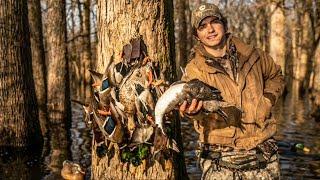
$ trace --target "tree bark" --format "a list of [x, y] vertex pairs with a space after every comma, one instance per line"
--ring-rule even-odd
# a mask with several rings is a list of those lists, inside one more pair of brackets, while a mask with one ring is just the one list
[[38, 117], [38, 112], [35, 92], [35, 88], [32, 74], [31, 55], [28, 16], [27, 1], [6, 0], [8, 1], [0, 1], [0, 57], [1, 61], [0, 66], [0, 146], [25, 147], [41, 143], [42, 139]]
[[83, 57], [84, 45], [84, 34], [83, 29], [84, 27], [83, 14], [82, 2], [81, 4], [80, 0], [76, 0], [78, 10], [79, 24], [78, 23], [79, 27], [78, 36], [76, 41], [77, 46], [77, 50], [76, 50], [78, 58], [77, 59], [78, 62], [77, 62], [79, 70], [79, 85], [78, 89], [79, 89], [80, 98], [83, 102], [85, 100], [85, 96], [84, 92], [85, 88], [84, 81], [84, 61]]
[[68, 68], [66, 38], [66, 29], [65, 6], [65, 1], [48, 0], [48, 11], [47, 20], [48, 56], [48, 113], [50, 122], [55, 123], [64, 123], [68, 121], [71, 117], [69, 91], [69, 81]]
[[299, 30], [300, 26], [299, 19], [300, 18], [298, 10], [298, 5], [296, 1], [295, 2], [293, 11], [294, 17], [293, 21], [291, 24], [291, 32], [292, 42], [291, 40], [292, 46], [291, 44], [292, 50], [292, 62], [293, 60], [292, 66], [293, 64], [292, 71], [292, 76], [294, 79], [298, 79], [299, 69], [299, 55], [298, 57], [299, 51], [298, 44], [299, 34]]
[[319, 43], [316, 49], [315, 59], [314, 66], [312, 85], [312, 92], [311, 94], [313, 101], [312, 100], [313, 105], [312, 110], [312, 114], [314, 114], [314, 117], [318, 119], [320, 118], [320, 46]]
[[90, 97], [91, 97], [91, 92], [90, 75], [88, 69], [92, 69], [91, 55], [92, 57], [91, 48], [90, 27], [90, 8], [91, 0], [86, 0], [84, 3], [83, 23], [83, 42], [85, 42], [81, 45], [84, 46], [83, 49], [81, 56], [81, 59], [83, 68], [83, 72], [82, 72], [84, 88], [83, 90], [84, 98], [85, 102], [88, 102]]
[[[121, 60], [122, 47], [126, 44], [128, 44], [130, 39], [137, 37], [141, 37], [147, 47], [147, 53], [151, 60], [158, 62], [160, 66], [162, 79], [172, 81], [175, 77], [174, 48], [173, 23], [172, 18], [172, 12], [173, 8], [172, 1], [160, 0], [162, 1], [138, 0], [109, 0], [111, 1], [98, 0], [98, 35], [97, 58], [97, 72], [103, 72], [111, 60], [117, 62]], [[97, 145], [93, 140], [92, 153], [92, 179], [174, 179], [172, 178], [181, 179], [186, 174], [182, 154], [176, 155], [164, 161], [160, 164], [157, 160], [153, 164], [145, 163], [151, 159], [146, 160], [140, 165], [136, 167], [130, 164], [120, 162], [118, 147], [116, 148], [114, 156], [110, 159], [106, 156], [100, 158], [96, 153]], [[180, 133], [179, 126], [176, 126], [175, 132], [178, 137]], [[176, 123], [179, 121], [172, 121]]]
[[39, 112], [39, 119], [41, 127], [42, 132], [43, 136], [47, 131], [46, 123], [47, 121], [47, 94], [46, 89], [47, 91], [46, 70], [45, 57], [43, 40], [42, 27], [42, 18], [40, 0], [29, 0], [28, 8], [29, 10], [28, 17], [29, 15], [30, 33], [30, 37], [32, 53], [32, 60], [33, 76], [34, 80], [38, 106]]
[[[185, 13], [187, 28], [186, 26], [187, 30], [187, 36], [186, 34], [187, 42], [186, 46], [187, 58], [189, 57], [189, 55], [190, 51], [193, 46], [193, 41], [195, 41], [194, 37], [193, 32], [191, 21], [191, 13], [190, 4], [189, 0], [187, 0], [185, 3]], [[188, 58], [187, 60], [188, 62]]]
[[[262, 49], [262, 50], [266, 51], [266, 41], [267, 33], [266, 24], [268, 21], [267, 17], [268, 19], [267, 13], [265, 9], [265, 5], [262, 4], [265, 2], [261, 1], [257, 1], [256, 4], [257, 2], [258, 9], [256, 12], [257, 16], [256, 14], [257, 20], [255, 26], [256, 31], [255, 36], [256, 34], [256, 43], [257, 47]], [[262, 7], [259, 7], [260, 6]]]
[[286, 53], [285, 44], [286, 40], [285, 39], [285, 16], [284, 12], [282, 8], [281, 9], [283, 2], [282, 0], [274, 2], [270, 2], [270, 10], [271, 14], [270, 21], [270, 54], [273, 58], [276, 63], [281, 66], [283, 74], [284, 72], [285, 74], [285, 51]]
[[175, 3], [175, 10], [176, 8], [175, 15], [176, 15], [175, 20], [176, 44], [176, 70], [177, 78], [180, 79], [182, 75], [181, 67], [182, 68], [184, 68], [186, 64], [187, 60], [187, 51], [186, 46], [187, 48], [187, 36], [186, 38], [187, 32], [186, 13], [185, 14], [186, 9], [185, 0], [176, 0]]
[[300, 82], [300, 89], [302, 93], [307, 91], [309, 87], [310, 77], [312, 69], [312, 57], [313, 53], [312, 51], [314, 39], [314, 35], [312, 32], [312, 27], [311, 14], [312, 1], [308, 0], [306, 6], [305, 10], [302, 17], [303, 18], [302, 23], [302, 34], [301, 51], [299, 65], [299, 74], [298, 79]]

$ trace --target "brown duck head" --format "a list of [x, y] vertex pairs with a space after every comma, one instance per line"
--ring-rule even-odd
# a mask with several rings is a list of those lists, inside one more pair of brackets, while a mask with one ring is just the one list
[[85, 172], [81, 167], [79, 164], [71, 162], [72, 161], [65, 160], [63, 163], [63, 167], [61, 171], [61, 175], [64, 179], [69, 180], [84, 180]]

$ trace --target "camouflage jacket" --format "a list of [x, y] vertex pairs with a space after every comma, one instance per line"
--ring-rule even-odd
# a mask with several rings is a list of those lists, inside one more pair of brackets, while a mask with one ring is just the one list
[[[193, 117], [195, 120], [195, 128], [199, 135], [199, 142], [211, 144], [220, 144], [232, 147], [236, 149], [252, 149], [258, 144], [271, 137], [276, 133], [276, 121], [274, 117], [271, 113], [271, 108], [273, 105], [269, 99], [264, 96], [265, 93], [273, 95], [275, 102], [282, 93], [284, 88], [284, 78], [281, 72], [280, 66], [276, 64], [271, 57], [261, 50], [248, 45], [237, 38], [230, 36], [231, 40], [236, 46], [239, 61], [236, 80], [230, 77], [221, 67], [217, 66], [208, 65], [205, 60], [209, 58], [198, 48], [194, 47], [194, 55], [187, 65], [182, 80], [187, 81], [193, 79], [198, 79], [206, 83], [219, 89], [225, 101], [238, 107], [243, 110], [241, 120], [242, 128], [234, 126], [226, 126], [222, 128], [218, 128], [217, 123], [225, 123], [216, 120], [218, 116], [216, 113], [208, 114], [201, 114]], [[208, 122], [205, 125], [198, 122]]]

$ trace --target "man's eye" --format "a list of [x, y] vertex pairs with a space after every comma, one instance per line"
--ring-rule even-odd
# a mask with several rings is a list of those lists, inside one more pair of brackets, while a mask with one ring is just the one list
[[204, 25], [200, 25], [198, 28], [199, 31], [200, 29], [200, 31], [204, 29], [206, 27]]
[[212, 24], [217, 24], [222, 22], [218, 19], [214, 19], [216, 20], [213, 20], [209, 23]]

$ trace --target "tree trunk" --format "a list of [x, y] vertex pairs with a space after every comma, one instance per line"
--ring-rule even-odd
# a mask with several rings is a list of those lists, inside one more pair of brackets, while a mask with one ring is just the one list
[[77, 62], [79, 70], [79, 86], [78, 88], [80, 92], [80, 98], [83, 102], [85, 100], [85, 96], [84, 92], [85, 88], [84, 81], [84, 63], [83, 59], [84, 43], [85, 43], [84, 38], [83, 29], [84, 27], [83, 14], [82, 2], [81, 4], [80, 0], [76, 0], [78, 10], [79, 24], [79, 30], [77, 34], [76, 44], [77, 44], [76, 48], [77, 48], [76, 50], [78, 58], [77, 59], [78, 62]]
[[42, 26], [42, 18], [40, 0], [29, 0], [28, 9], [29, 7], [29, 13], [30, 35], [32, 58], [33, 78], [34, 78], [37, 100], [39, 111], [39, 119], [41, 127], [42, 132], [43, 136], [47, 131], [46, 123], [47, 121], [47, 93], [46, 70], [45, 57], [43, 41]]
[[0, 146], [24, 147], [34, 145], [41, 143], [42, 138], [40, 130], [34, 83], [32, 75], [31, 52], [30, 46], [27, 1], [6, 0], [8, 1], [0, 1], [0, 20], [1, 24], [0, 29], [0, 57], [1, 61], [0, 66], [0, 134]]
[[[161, 71], [160, 77], [165, 80], [172, 81], [175, 77], [174, 50], [174, 40], [173, 31], [172, 12], [173, 8], [172, 1], [160, 0], [162, 1], [138, 0], [129, 1], [125, 0], [109, 0], [111, 1], [98, 0], [98, 32], [97, 61], [97, 71], [103, 72], [110, 61], [121, 61], [122, 49], [124, 45], [129, 43], [129, 40], [135, 37], [141, 37], [147, 48], [147, 53], [151, 60], [159, 63]], [[119, 156], [119, 150], [117, 147], [113, 157], [109, 159], [108, 156], [100, 157], [96, 154], [97, 144], [93, 140], [92, 153], [92, 179], [173, 179], [183, 179], [182, 175], [186, 175], [183, 158], [181, 153], [163, 161], [161, 164], [156, 160], [153, 164], [145, 163], [151, 159], [146, 160], [140, 165], [136, 167], [131, 164], [121, 162]], [[176, 126], [175, 132], [178, 137], [180, 133], [179, 126]]]
[[187, 32], [187, 27], [185, 10], [186, 10], [185, 0], [176, 0], [175, 3], [175, 10], [176, 8], [175, 20], [176, 44], [176, 70], [177, 78], [180, 79], [182, 75], [181, 67], [182, 68], [184, 68], [186, 64], [187, 60], [187, 48], [186, 50], [187, 44], [187, 36], [186, 38]]
[[79, 88], [80, 84], [80, 75], [78, 61], [78, 51], [76, 47], [76, 43], [77, 39], [75, 33], [76, 24], [75, 22], [76, 2], [72, 0], [69, 8], [70, 14], [70, 19], [67, 19], [67, 23], [69, 21], [71, 25], [69, 30], [68, 28], [68, 32], [67, 36], [69, 40], [68, 41], [68, 47], [67, 51], [69, 52], [68, 55], [69, 66], [70, 74], [70, 79], [73, 79], [70, 82], [71, 99], [80, 99], [80, 91], [81, 89]]
[[292, 66], [293, 64], [292, 71], [292, 75], [294, 79], [298, 79], [299, 69], [299, 59], [298, 52], [299, 52], [298, 48], [299, 30], [300, 27], [299, 22], [299, 16], [300, 18], [297, 5], [298, 6], [297, 2], [296, 1], [294, 7], [293, 12], [294, 16], [293, 21], [291, 24], [291, 30], [292, 42], [291, 40], [292, 46], [292, 62], [293, 60]]
[[314, 66], [314, 72], [313, 70], [314, 76], [313, 74], [312, 89], [312, 97], [313, 101], [312, 114], [314, 114], [314, 117], [318, 119], [320, 118], [320, 46], [319, 43], [316, 50]]
[[185, 14], [187, 27], [185, 28], [187, 28], [187, 32], [186, 36], [187, 40], [186, 49], [187, 57], [186, 61], [188, 61], [190, 51], [193, 46], [194, 37], [193, 36], [193, 31], [191, 21], [191, 15], [190, 4], [189, 0], [187, 0], [185, 3]]
[[268, 20], [267, 18], [267, 14], [264, 5], [259, 5], [265, 2], [262, 1], [257, 1], [257, 6], [262, 6], [257, 8], [259, 9], [256, 11], [257, 15], [257, 20], [255, 25], [256, 33], [255, 32], [256, 38], [256, 43], [257, 47], [262, 49], [262, 50], [266, 51], [266, 39], [267, 35], [266, 24]]
[[285, 51], [286, 53], [285, 44], [286, 40], [285, 39], [285, 15], [283, 9], [281, 8], [283, 3], [282, 1], [276, 1], [278, 2], [274, 2], [270, 3], [270, 10], [271, 14], [270, 23], [270, 54], [273, 58], [276, 63], [281, 66], [283, 74], [284, 72], [285, 74]]
[[91, 97], [91, 92], [90, 75], [88, 69], [92, 69], [92, 65], [91, 58], [92, 54], [91, 51], [91, 47], [90, 28], [90, 8], [91, 0], [87, 0], [84, 2], [83, 29], [83, 42], [85, 42], [81, 45], [84, 46], [81, 55], [81, 59], [83, 68], [83, 72], [82, 72], [84, 88], [83, 90], [84, 98], [85, 102], [88, 102], [90, 97]]
[[299, 74], [298, 79], [300, 82], [300, 86], [301, 92], [306, 92], [309, 87], [310, 77], [312, 69], [312, 51], [314, 39], [314, 33], [313, 35], [312, 30], [311, 13], [312, 1], [308, 0], [306, 6], [306, 8], [303, 14], [302, 27], [302, 34], [301, 51], [299, 65]]
[[63, 123], [68, 121], [71, 115], [70, 107], [69, 90], [69, 81], [68, 68], [66, 38], [66, 29], [65, 6], [65, 1], [48, 0], [48, 8], [47, 23], [48, 52], [48, 115], [50, 122], [55, 123]]

